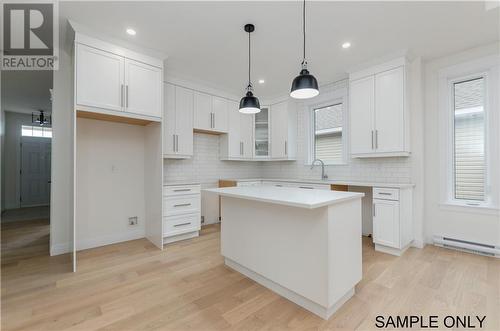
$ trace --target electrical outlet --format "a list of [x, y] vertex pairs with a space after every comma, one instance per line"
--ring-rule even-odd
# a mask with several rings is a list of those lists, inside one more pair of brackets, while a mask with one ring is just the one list
[[136, 216], [132, 217], [129, 217], [128, 219], [128, 223], [130, 226], [134, 226], [138, 224], [138, 217]]

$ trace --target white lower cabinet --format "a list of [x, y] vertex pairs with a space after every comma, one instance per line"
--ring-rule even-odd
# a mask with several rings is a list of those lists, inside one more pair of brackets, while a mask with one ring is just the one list
[[192, 185], [166, 185], [163, 189], [163, 229], [164, 243], [168, 243], [191, 238], [198, 236], [201, 228], [201, 188], [197, 183]]
[[376, 250], [395, 255], [401, 255], [409, 245], [413, 239], [412, 220], [412, 209], [411, 205], [412, 193], [412, 189], [403, 189], [385, 188], [373, 187], [373, 239]]

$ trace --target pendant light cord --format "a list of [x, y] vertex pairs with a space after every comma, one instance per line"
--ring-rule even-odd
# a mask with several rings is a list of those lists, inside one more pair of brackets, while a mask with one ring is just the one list
[[305, 8], [306, 4], [305, 0], [303, 0], [303, 58], [302, 65], [304, 68], [304, 65], [307, 66], [306, 55], [306, 13]]
[[251, 45], [251, 39], [250, 41], [251, 35], [250, 37], [251, 33], [249, 31], [248, 33], [248, 83], [247, 90], [249, 90], [250, 91], [252, 87], [251, 80], [251, 49], [250, 51]]

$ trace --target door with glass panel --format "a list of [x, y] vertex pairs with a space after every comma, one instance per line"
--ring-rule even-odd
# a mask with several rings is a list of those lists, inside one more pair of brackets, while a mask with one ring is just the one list
[[269, 147], [270, 143], [269, 138], [269, 107], [262, 107], [260, 112], [254, 115], [254, 157], [259, 158], [265, 158], [269, 157]]

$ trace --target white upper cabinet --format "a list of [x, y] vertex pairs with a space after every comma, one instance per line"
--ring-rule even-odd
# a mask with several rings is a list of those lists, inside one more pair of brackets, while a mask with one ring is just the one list
[[152, 116], [157, 117], [162, 117], [162, 108], [161, 110], [162, 98], [162, 69], [136, 61], [127, 59], [125, 61], [125, 106], [127, 112]]
[[407, 87], [406, 74], [406, 60], [399, 59], [359, 72], [350, 74], [350, 87], [349, 91], [350, 101], [350, 131], [351, 157], [373, 157], [408, 156], [410, 152], [409, 145], [409, 114], [406, 102], [406, 91]]
[[355, 154], [372, 153], [374, 149], [374, 136], [373, 132], [374, 124], [374, 92], [375, 80], [374, 75], [354, 81], [352, 81], [350, 85], [350, 120], [351, 154]]
[[251, 160], [253, 157], [253, 116], [248, 114], [243, 114], [238, 111], [239, 103], [232, 101], [228, 101], [227, 104], [227, 119], [228, 133], [220, 136], [220, 147], [221, 159], [228, 160]]
[[159, 121], [162, 116], [162, 93], [163, 65], [162, 60], [157, 59], [141, 54], [80, 34], [76, 34], [75, 41], [75, 110], [111, 115], [149, 119]]
[[194, 91], [194, 129], [204, 132], [226, 133], [228, 129], [228, 114], [229, 100], [200, 92]]
[[297, 116], [296, 109], [288, 100], [277, 104], [271, 105], [270, 110], [270, 115], [271, 149], [271, 159], [295, 159], [296, 155]]
[[164, 122], [164, 151], [163, 153], [165, 158], [190, 158], [193, 154], [193, 116], [194, 96], [192, 90], [166, 83], [164, 85], [165, 105], [165, 109], [163, 118]]
[[124, 104], [123, 94], [124, 84], [124, 58], [120, 56], [83, 45], [77, 44], [76, 47], [76, 104], [79, 105], [107, 109], [118, 111], [122, 111]]

